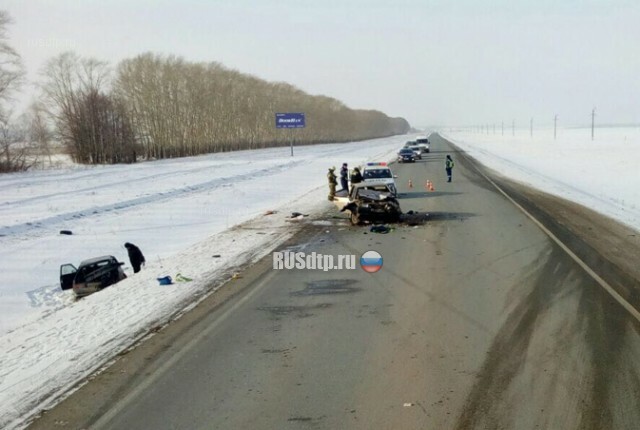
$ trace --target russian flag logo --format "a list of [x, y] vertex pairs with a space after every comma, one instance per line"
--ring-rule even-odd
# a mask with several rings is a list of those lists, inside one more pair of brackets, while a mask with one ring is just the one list
[[361, 256], [360, 261], [361, 266], [363, 270], [369, 273], [374, 273], [378, 271], [382, 268], [383, 264], [383, 258], [378, 252], [374, 251], [367, 251]]

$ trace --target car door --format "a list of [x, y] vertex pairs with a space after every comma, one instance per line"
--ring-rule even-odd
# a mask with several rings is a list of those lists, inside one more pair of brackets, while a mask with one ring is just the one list
[[62, 290], [72, 289], [74, 279], [77, 271], [76, 267], [71, 264], [64, 264], [60, 266], [60, 283]]

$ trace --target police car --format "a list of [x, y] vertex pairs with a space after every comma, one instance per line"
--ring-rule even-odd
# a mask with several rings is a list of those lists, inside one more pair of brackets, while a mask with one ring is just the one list
[[366, 164], [362, 170], [363, 183], [368, 185], [383, 184], [388, 185], [390, 190], [395, 194], [397, 194], [397, 190], [394, 179], [394, 176], [391, 170], [388, 166], [386, 162], [372, 162]]

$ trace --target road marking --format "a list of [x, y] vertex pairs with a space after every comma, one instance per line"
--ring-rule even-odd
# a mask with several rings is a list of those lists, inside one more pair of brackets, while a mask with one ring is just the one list
[[153, 373], [153, 377], [144, 378], [137, 386], [107, 411], [94, 423], [90, 427], [95, 429], [102, 428], [109, 423], [134, 399], [147, 389], [157, 380], [159, 376], [163, 375], [199, 342], [222, 323], [228, 316], [242, 306], [276, 275], [277, 271], [271, 270], [261, 279], [255, 287], [222, 313], [214, 322], [206, 326], [206, 328], [184, 345], [179, 351], [174, 354], [157, 369]]
[[[577, 263], [581, 267], [606, 291], [635, 318], [640, 323], [640, 312], [637, 310], [627, 301], [609, 284], [592, 269], [547, 228], [523, 207], [512, 198], [498, 185], [478, 168], [474, 159], [464, 154], [461, 150], [459, 153], [471, 164], [475, 167], [476, 172], [489, 182], [494, 187], [509, 201], [528, 217], [531, 220], [551, 239]], [[442, 139], [455, 147], [455, 145], [443, 138]]]

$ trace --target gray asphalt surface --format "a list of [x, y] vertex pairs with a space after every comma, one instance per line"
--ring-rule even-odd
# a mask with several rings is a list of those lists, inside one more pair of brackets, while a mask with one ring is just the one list
[[[385, 258], [382, 270], [372, 275], [360, 269], [335, 271], [272, 270], [270, 258], [246, 270], [243, 278], [226, 286], [220, 296], [152, 339], [74, 395], [32, 427], [116, 429], [636, 429], [640, 420], [640, 340], [637, 322], [517, 208], [494, 190], [452, 146], [434, 135], [431, 153], [415, 164], [394, 166], [403, 210], [427, 214], [425, 223], [396, 225], [390, 234], [372, 234], [366, 226], [352, 227], [329, 208], [323, 219], [331, 225], [308, 225], [289, 245], [291, 249], [337, 256], [375, 250]], [[445, 181], [444, 155], [451, 154], [456, 162], [452, 184]], [[435, 192], [424, 189], [426, 179], [434, 182]]]

